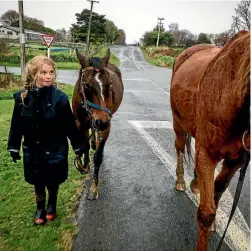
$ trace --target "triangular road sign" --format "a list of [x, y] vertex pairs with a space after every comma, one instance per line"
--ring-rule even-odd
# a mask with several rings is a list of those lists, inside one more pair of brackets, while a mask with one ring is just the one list
[[55, 36], [49, 35], [42, 35], [42, 37], [48, 49], [50, 47], [52, 43], [55, 39]]

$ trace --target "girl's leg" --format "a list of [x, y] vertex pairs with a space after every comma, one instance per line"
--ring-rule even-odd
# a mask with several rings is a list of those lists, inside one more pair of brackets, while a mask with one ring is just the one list
[[56, 217], [56, 216], [57, 198], [59, 186], [58, 184], [51, 184], [46, 186], [48, 190], [48, 201], [47, 212], [46, 219], [49, 221], [53, 221]]
[[37, 207], [35, 215], [34, 223], [37, 225], [41, 225], [45, 224], [46, 220], [45, 216], [46, 214], [45, 210], [46, 194], [45, 189], [45, 185], [41, 184], [36, 184], [34, 185], [35, 191], [36, 201]]

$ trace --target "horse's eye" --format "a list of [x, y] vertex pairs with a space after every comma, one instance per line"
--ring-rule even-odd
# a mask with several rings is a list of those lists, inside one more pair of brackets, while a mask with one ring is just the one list
[[87, 89], [91, 88], [90, 87], [90, 85], [89, 84], [85, 84], [84, 88], [85, 87]]

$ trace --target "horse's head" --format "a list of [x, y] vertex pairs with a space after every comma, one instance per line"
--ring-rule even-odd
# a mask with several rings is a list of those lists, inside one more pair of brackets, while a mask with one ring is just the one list
[[82, 100], [84, 108], [91, 114], [93, 119], [95, 123], [96, 128], [101, 131], [107, 129], [110, 125], [112, 101], [112, 85], [110, 76], [109, 72], [106, 67], [107, 67], [110, 57], [110, 50], [108, 49], [106, 53], [105, 57], [101, 58], [95, 57], [88, 59], [83, 55], [76, 49], [76, 54], [78, 59], [81, 66], [79, 74], [79, 78], [77, 83], [79, 87], [79, 91], [82, 96]]

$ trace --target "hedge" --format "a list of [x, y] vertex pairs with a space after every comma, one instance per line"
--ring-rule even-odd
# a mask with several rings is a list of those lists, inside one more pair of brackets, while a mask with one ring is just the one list
[[[59, 54], [55, 54], [50, 56], [53, 61], [58, 62], [78, 62], [76, 56], [70, 55]], [[17, 64], [20, 63], [20, 55], [0, 55], [0, 62], [9, 62]], [[28, 54], [27, 56], [26, 54], [26, 62], [27, 62], [32, 59], [35, 55]]]

